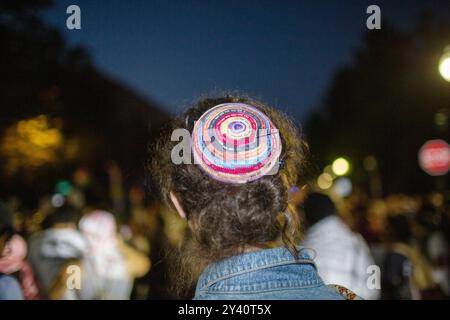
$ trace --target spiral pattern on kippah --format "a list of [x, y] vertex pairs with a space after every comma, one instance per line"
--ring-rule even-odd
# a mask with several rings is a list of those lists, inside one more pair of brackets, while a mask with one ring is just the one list
[[204, 113], [195, 123], [192, 135], [192, 150], [195, 163], [212, 178], [227, 183], [245, 183], [256, 180], [267, 174], [273, 174], [278, 168], [278, 162], [282, 147], [278, 130], [267, 116], [255, 107], [242, 103], [226, 103], [215, 106]]

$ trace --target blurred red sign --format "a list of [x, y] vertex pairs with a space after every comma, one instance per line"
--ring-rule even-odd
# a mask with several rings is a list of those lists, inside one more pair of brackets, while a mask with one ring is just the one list
[[432, 176], [436, 176], [445, 175], [449, 171], [450, 163], [450, 148], [446, 141], [438, 139], [436, 140], [430, 140], [425, 143], [421, 148], [418, 155], [420, 167], [427, 173]]

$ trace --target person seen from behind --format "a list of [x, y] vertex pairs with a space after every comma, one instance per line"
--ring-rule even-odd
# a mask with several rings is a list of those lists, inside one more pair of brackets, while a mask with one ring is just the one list
[[[29, 252], [28, 259], [32, 266], [45, 299], [65, 299], [69, 300], [90, 299], [94, 297], [95, 291], [92, 282], [94, 275], [89, 263], [86, 259], [86, 255], [88, 251], [88, 244], [82, 234], [78, 231], [77, 226], [80, 216], [80, 212], [69, 206], [65, 206], [57, 208], [49, 214], [44, 222], [44, 230], [33, 235], [29, 241]], [[81, 285], [71, 289], [67, 284], [66, 279], [71, 273], [67, 273], [69, 267], [71, 271], [80, 267], [81, 277]]]
[[[174, 121], [173, 128], [192, 135], [190, 141], [182, 152], [176, 147], [179, 142], [172, 142], [170, 133], [161, 140], [154, 151], [152, 173], [160, 185], [162, 193], [168, 204], [187, 220], [191, 236], [180, 249], [178, 262], [172, 263], [173, 269], [171, 273], [181, 292], [195, 285], [194, 299], [334, 299], [357, 298], [354, 294], [343, 296], [336, 290], [325, 285], [318, 273], [315, 264], [306, 251], [296, 245], [299, 231], [299, 220], [294, 208], [288, 204], [288, 190], [302, 178], [305, 161], [306, 145], [289, 118], [280, 112], [259, 102], [243, 97], [225, 95], [217, 98], [205, 98], [190, 108], [183, 117]], [[188, 161], [175, 159], [179, 155]]]
[[380, 295], [380, 290], [368, 286], [368, 279], [371, 274], [367, 272], [369, 267], [375, 264], [368, 246], [366, 242], [360, 234], [353, 232], [338, 215], [336, 207], [332, 200], [326, 194], [316, 193], [311, 193], [299, 207], [299, 211], [303, 211], [304, 215], [304, 221], [307, 226], [306, 233], [302, 245], [307, 248], [311, 248], [315, 253], [315, 262], [318, 268], [318, 271], [325, 283], [341, 285], [351, 290], [364, 299], [378, 299]]
[[390, 299], [408, 300], [441, 299], [446, 297], [433, 278], [431, 265], [416, 245], [411, 244], [411, 226], [407, 217], [401, 213], [394, 215], [389, 215], [386, 219], [386, 231], [384, 236], [386, 248], [386, 254], [384, 258], [382, 272], [382, 299]]

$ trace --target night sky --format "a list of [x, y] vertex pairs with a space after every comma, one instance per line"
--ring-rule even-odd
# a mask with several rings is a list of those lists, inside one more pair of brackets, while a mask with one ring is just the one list
[[[170, 0], [159, 1], [139, 0], [63, 0], [42, 14], [47, 21], [62, 31], [71, 45], [79, 44], [87, 48], [95, 63], [102, 71], [130, 87], [141, 95], [155, 101], [170, 112], [180, 111], [194, 99], [215, 89], [238, 90], [262, 99], [284, 110], [300, 120], [304, 120], [310, 110], [320, 105], [335, 71], [342, 65], [351, 63], [353, 51], [361, 45], [362, 35], [366, 28], [366, 9], [371, 3], [381, 6], [382, 18], [405, 31], [413, 26], [420, 11], [425, 7], [430, 7], [441, 18], [450, 18], [450, 0], [426, 0], [422, 1], [406, 0], [384, 1], [349, 0], [341, 1], [268, 1], [239, 0], [204, 1]], [[69, 4], [79, 4], [82, 14], [82, 30], [67, 30], [65, 26], [67, 15], [65, 11]]]

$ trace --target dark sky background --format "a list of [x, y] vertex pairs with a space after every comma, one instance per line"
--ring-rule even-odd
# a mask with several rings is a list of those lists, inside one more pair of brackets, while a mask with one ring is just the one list
[[[295, 1], [229, 0], [213, 1], [163, 0], [159, 1], [143, 0], [61, 0], [52, 8], [42, 13], [45, 19], [62, 31], [71, 45], [79, 44], [87, 48], [95, 63], [102, 71], [130, 87], [141, 95], [155, 101], [171, 112], [178, 112], [196, 98], [215, 89], [239, 90], [262, 99], [286, 111], [299, 120], [303, 120], [313, 108], [319, 106], [335, 71], [344, 64], [351, 63], [353, 51], [361, 45], [362, 35], [366, 28], [366, 9], [371, 3], [381, 6], [382, 18], [400, 29], [407, 30], [413, 27], [419, 14], [425, 7], [429, 7], [441, 18], [450, 18], [450, 0], [400, 0], [382, 1], [350, 0], [328, 1]], [[79, 4], [82, 14], [82, 30], [67, 30], [66, 25], [66, 8], [71, 4]]]

